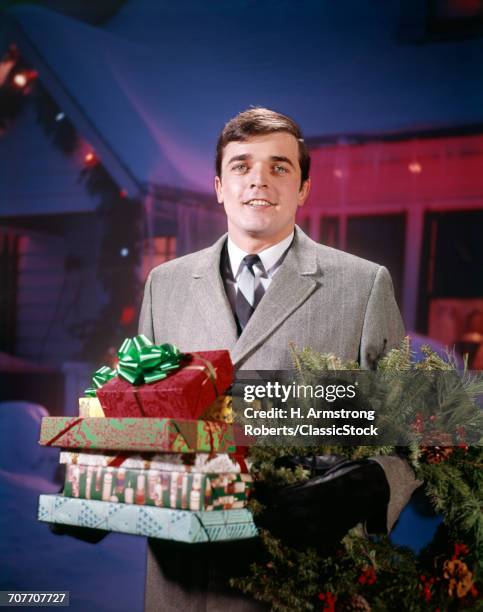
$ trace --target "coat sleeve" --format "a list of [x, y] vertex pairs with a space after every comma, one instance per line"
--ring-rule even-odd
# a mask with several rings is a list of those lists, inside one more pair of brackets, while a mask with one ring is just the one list
[[[388, 269], [379, 266], [367, 304], [361, 341], [360, 358], [362, 368], [374, 369], [378, 359], [390, 350], [400, 344], [405, 334], [405, 330], [399, 309], [395, 299], [392, 281]], [[413, 492], [423, 483], [416, 479], [412, 470], [405, 460], [397, 456], [379, 456], [371, 458], [382, 466], [390, 488], [390, 498], [387, 510], [387, 531], [390, 532], [403, 509], [409, 501]]]
[[155, 341], [154, 336], [154, 332], [152, 308], [152, 271], [147, 279], [144, 291], [144, 296], [140, 314], [139, 327], [139, 334], [143, 334], [153, 342]]
[[386, 267], [380, 266], [376, 273], [366, 308], [360, 346], [360, 364], [363, 369], [374, 369], [377, 361], [391, 349], [399, 346], [405, 334], [404, 327], [400, 312], [395, 299], [391, 277]]

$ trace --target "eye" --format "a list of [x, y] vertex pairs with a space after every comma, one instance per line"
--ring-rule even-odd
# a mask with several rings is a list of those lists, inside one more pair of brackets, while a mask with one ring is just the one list
[[234, 165], [233, 165], [231, 169], [236, 172], [239, 173], [244, 173], [247, 171], [248, 167], [246, 163], [238, 163]]
[[281, 165], [278, 164], [273, 167], [274, 171], [278, 174], [284, 174], [288, 173], [288, 168], [282, 165]]

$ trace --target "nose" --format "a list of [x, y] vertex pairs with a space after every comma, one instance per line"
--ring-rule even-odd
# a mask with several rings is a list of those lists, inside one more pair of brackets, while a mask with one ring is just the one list
[[268, 178], [266, 169], [262, 165], [258, 166], [258, 165], [253, 167], [250, 177], [250, 188], [260, 188], [268, 186]]

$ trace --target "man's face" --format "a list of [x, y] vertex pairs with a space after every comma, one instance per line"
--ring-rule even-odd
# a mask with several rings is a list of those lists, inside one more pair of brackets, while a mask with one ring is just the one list
[[297, 139], [289, 133], [278, 132], [271, 134], [254, 136], [243, 142], [230, 142], [224, 149], [222, 162], [221, 177], [216, 177], [215, 186], [218, 202], [223, 203], [228, 221], [228, 231], [233, 240], [242, 248], [247, 241], [258, 241], [269, 244], [274, 244], [289, 235], [294, 226], [297, 208], [303, 205], [307, 197], [310, 185], [308, 179], [301, 187], [301, 174]]

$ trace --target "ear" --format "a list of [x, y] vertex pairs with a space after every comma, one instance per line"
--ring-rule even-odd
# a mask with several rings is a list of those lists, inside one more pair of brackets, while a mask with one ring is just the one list
[[311, 182], [309, 177], [302, 185], [299, 191], [298, 200], [298, 206], [303, 206], [309, 194], [310, 190]]
[[215, 179], [214, 185], [217, 197], [217, 200], [219, 204], [223, 204], [223, 191], [222, 182], [220, 177], [216, 176]]

